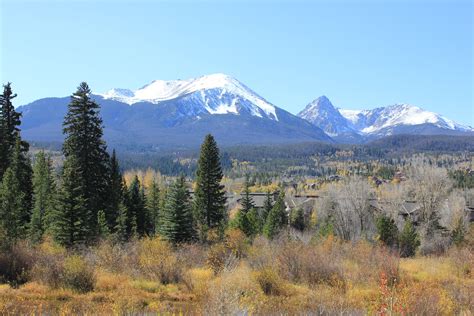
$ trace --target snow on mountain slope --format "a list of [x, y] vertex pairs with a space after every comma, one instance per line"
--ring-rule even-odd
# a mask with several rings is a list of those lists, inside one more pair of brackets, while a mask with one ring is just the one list
[[362, 133], [367, 134], [373, 133], [390, 127], [399, 126], [403, 125], [408, 126], [426, 124], [431, 124], [440, 128], [444, 129], [460, 131], [472, 131], [472, 128], [459, 124], [436, 113], [424, 110], [416, 106], [405, 104], [397, 104], [386, 107], [360, 111], [356, 110], [346, 110], [340, 109], [339, 112], [355, 127]]
[[298, 116], [323, 129], [328, 135], [332, 136], [336, 136], [345, 133], [350, 133], [354, 132], [349, 125], [347, 121], [332, 104], [330, 100], [326, 96], [322, 96], [309, 103], [298, 115]]
[[363, 138], [370, 137], [380, 137], [400, 133], [423, 133], [428, 134], [441, 133], [474, 133], [474, 128], [459, 124], [436, 113], [424, 110], [416, 106], [405, 104], [398, 104], [366, 110], [356, 110], [336, 109], [326, 97], [322, 96], [308, 104], [298, 115], [300, 117], [319, 127], [331, 136], [337, 139], [342, 139], [350, 135], [350, 141], [354, 141], [358, 136]]
[[211, 114], [240, 114], [241, 110], [248, 111], [252, 116], [265, 117], [278, 121], [275, 107], [246, 86], [234, 78], [224, 74], [214, 74], [185, 80], [173, 80], [169, 81], [161, 80], [156, 80], [135, 91], [127, 89], [113, 89], [103, 94], [98, 94], [105, 99], [111, 99], [132, 105], [139, 102], [148, 102], [156, 104], [161, 102], [180, 98], [192, 95], [193, 100], [204, 107], [207, 112]]

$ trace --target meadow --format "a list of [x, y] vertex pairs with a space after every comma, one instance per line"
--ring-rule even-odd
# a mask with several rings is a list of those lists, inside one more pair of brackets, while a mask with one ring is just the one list
[[343, 241], [332, 235], [324, 237], [312, 237], [293, 231], [287, 231], [271, 241], [260, 236], [251, 242], [238, 230], [227, 230], [224, 240], [208, 244], [184, 244], [175, 246], [157, 237], [130, 241], [124, 244], [114, 244], [106, 240], [93, 247], [73, 249], [66, 249], [48, 239], [35, 247], [26, 243], [19, 243], [9, 256], [0, 256], [0, 269], [7, 270], [6, 265], [18, 283], [0, 285], [0, 315], [34, 314], [96, 314], [194, 314], [221, 315], [244, 314], [267, 315], [285, 314], [404, 315], [472, 315], [474, 308], [474, 277], [473, 226], [462, 248], [454, 246], [442, 255], [420, 256], [401, 258], [393, 251], [379, 243], [362, 240], [355, 242]]

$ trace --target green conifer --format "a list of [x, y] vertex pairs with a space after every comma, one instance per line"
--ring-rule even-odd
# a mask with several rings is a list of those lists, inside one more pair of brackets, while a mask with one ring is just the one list
[[[69, 165], [74, 167], [74, 182], [71, 181], [69, 190], [74, 192], [74, 196], [80, 196], [85, 204], [85, 209], [92, 214], [77, 215], [81, 218], [88, 218], [88, 222], [80, 225], [81, 229], [86, 229], [86, 234], [92, 238], [97, 234], [97, 217], [99, 210], [107, 210], [109, 197], [109, 156], [106, 150], [106, 144], [102, 138], [103, 134], [102, 120], [99, 114], [99, 106], [91, 97], [91, 91], [87, 83], [82, 82], [72, 96], [71, 101], [68, 106], [68, 111], [63, 123], [63, 131], [66, 136], [63, 148], [63, 152], [67, 161], [72, 158], [75, 161]], [[77, 211], [81, 211], [83, 208], [79, 207]], [[82, 235], [82, 232], [76, 232], [77, 234]]]
[[34, 242], [39, 242], [50, 225], [49, 224], [51, 217], [54, 212], [56, 193], [56, 188], [53, 176], [51, 158], [45, 155], [44, 151], [40, 151], [36, 156], [33, 171], [33, 208], [29, 230], [30, 239]]
[[190, 196], [186, 185], [184, 176], [181, 176], [171, 187], [167, 196], [166, 201], [161, 220], [160, 233], [164, 238], [176, 244], [189, 241], [193, 239], [195, 234], [194, 227], [193, 216], [190, 201]]
[[399, 236], [399, 240], [400, 256], [403, 257], [410, 257], [415, 255], [416, 251], [420, 244], [419, 237], [411, 221], [407, 220], [402, 231]]
[[266, 223], [265, 224], [263, 230], [264, 235], [268, 237], [268, 238], [272, 238], [278, 234], [288, 223], [286, 208], [284, 200], [285, 195], [283, 189], [279, 195], [275, 203], [267, 217]]
[[200, 229], [204, 231], [211, 228], [221, 227], [227, 219], [225, 206], [226, 202], [224, 187], [221, 183], [223, 175], [220, 163], [219, 150], [213, 136], [209, 134], [206, 136], [201, 148], [196, 175], [196, 186], [194, 200], [194, 208]]
[[148, 213], [150, 217], [150, 221], [152, 225], [152, 233], [154, 234], [158, 233], [158, 229], [160, 226], [160, 191], [157, 183], [154, 178], [148, 190], [148, 194], [146, 196], [146, 206]]

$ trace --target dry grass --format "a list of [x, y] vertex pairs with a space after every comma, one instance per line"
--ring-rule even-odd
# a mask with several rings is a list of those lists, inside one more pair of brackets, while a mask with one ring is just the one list
[[[71, 252], [48, 241], [26, 252], [35, 254], [37, 265], [28, 273], [29, 281], [18, 288], [0, 284], [0, 315], [39, 314], [141, 314], [151, 313], [200, 314], [248, 314], [263, 315], [286, 314], [340, 314], [361, 315], [370, 314], [471, 315], [474, 311], [474, 264], [472, 251], [468, 249], [453, 249], [444, 256], [420, 257], [401, 259], [383, 248], [367, 242], [349, 243], [339, 241], [331, 237], [306, 243], [283, 238], [272, 242], [258, 237], [252, 244], [246, 243], [238, 232], [231, 232], [223, 243], [209, 247], [200, 245], [185, 245], [175, 249], [160, 239], [146, 239], [122, 245], [102, 244], [92, 249]], [[94, 287], [88, 291], [79, 291], [59, 283], [49, 282], [58, 267], [71, 271], [73, 276], [81, 275], [86, 265], [91, 268], [94, 276]], [[49, 263], [51, 270], [45, 272], [44, 265]]]

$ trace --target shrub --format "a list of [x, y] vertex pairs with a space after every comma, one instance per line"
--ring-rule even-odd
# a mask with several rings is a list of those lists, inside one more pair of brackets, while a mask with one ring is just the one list
[[96, 277], [93, 268], [88, 264], [84, 258], [77, 254], [68, 255], [66, 249], [48, 239], [46, 239], [39, 247], [39, 253], [32, 271], [32, 275], [34, 279], [53, 288], [67, 288], [80, 293], [85, 293], [93, 290], [96, 282]]
[[61, 278], [63, 286], [71, 289], [76, 291], [80, 293], [85, 293], [93, 290], [95, 282], [95, 277], [93, 269], [88, 266], [84, 259], [77, 255], [73, 255], [66, 258], [63, 265], [63, 269]]
[[252, 277], [248, 267], [241, 265], [232, 270], [226, 270], [216, 278], [210, 282], [204, 298], [203, 296], [203, 309], [202, 313], [205, 315], [238, 315], [253, 314], [253, 305], [258, 301], [257, 296], [260, 292], [258, 286]]
[[279, 277], [277, 273], [270, 268], [265, 268], [265, 269], [255, 272], [255, 278], [257, 282], [262, 290], [266, 295], [281, 295], [284, 293], [283, 280]]
[[138, 261], [141, 272], [147, 277], [151, 278], [151, 279], [160, 281], [162, 284], [166, 284], [179, 282], [182, 278], [182, 271], [181, 266], [178, 261], [177, 257], [173, 251], [171, 244], [157, 237], [155, 238], [145, 238], [139, 241], [139, 246]]
[[27, 282], [29, 278], [29, 272], [33, 265], [35, 258], [34, 251], [24, 243], [18, 243], [5, 248], [5, 249], [0, 252], [0, 283], [7, 283], [13, 287], [16, 287]]
[[237, 229], [231, 229], [226, 232], [225, 241], [225, 245], [228, 250], [234, 255], [238, 258], [241, 258], [245, 256], [247, 252], [248, 248], [248, 244], [247, 243], [245, 234], [241, 231]]
[[345, 283], [344, 279], [341, 262], [325, 244], [319, 245], [306, 245], [299, 241], [285, 241], [278, 247], [276, 261], [278, 266], [278, 270], [283, 277], [293, 282], [299, 282], [314, 285], [322, 283], [334, 286], [344, 286]]

